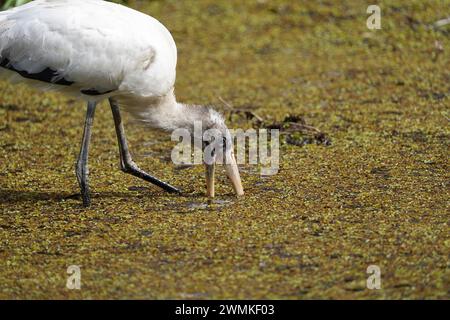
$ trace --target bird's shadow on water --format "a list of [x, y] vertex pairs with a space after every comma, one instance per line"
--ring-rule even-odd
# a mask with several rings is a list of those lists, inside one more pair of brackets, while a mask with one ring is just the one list
[[7, 189], [0, 189], [0, 204], [16, 204], [25, 202], [36, 201], [59, 201], [64, 199], [65, 194], [61, 193], [54, 192], [36, 191], [22, 191]]
[[[0, 189], [0, 204], [6, 205], [11, 204], [9, 205], [31, 202], [35, 202], [46, 201], [52, 203], [58, 203], [68, 201], [81, 202], [81, 195], [67, 192], [39, 191], [29, 191], [6, 189]], [[131, 192], [104, 192], [98, 193], [94, 192], [91, 194], [93, 201], [98, 200], [115, 198], [119, 199], [140, 198], [144, 196], [157, 197], [163, 196], [162, 192], [146, 190], [145, 193], [139, 194]], [[75, 206], [79, 206], [79, 204], [75, 204]]]
[[[204, 193], [192, 191], [184, 192], [180, 194], [170, 194], [160, 190], [155, 190], [144, 188], [139, 188], [139, 190], [119, 192], [103, 192], [99, 193], [91, 192], [92, 202], [94, 206], [99, 203], [103, 205], [108, 205], [108, 199], [113, 199], [116, 204], [125, 201], [140, 201], [143, 197], [153, 199], [172, 197], [181, 201], [171, 201], [167, 202], [163, 210], [181, 213], [188, 213], [197, 210], [215, 210], [229, 205], [233, 203], [233, 194], [225, 195], [224, 199], [205, 199]], [[16, 205], [27, 204], [36, 204], [40, 202], [44, 202], [48, 205], [59, 205], [63, 203], [68, 206], [74, 209], [85, 209], [82, 205], [81, 195], [77, 193], [48, 191], [17, 190], [0, 188], [0, 205], [11, 208]]]

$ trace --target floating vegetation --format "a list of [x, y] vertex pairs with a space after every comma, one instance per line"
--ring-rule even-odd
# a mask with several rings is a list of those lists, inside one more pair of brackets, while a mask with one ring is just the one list
[[[280, 128], [286, 143], [280, 149], [280, 169], [277, 175], [262, 177], [253, 165], [241, 166], [245, 197], [236, 200], [218, 165], [217, 198], [212, 203], [205, 197], [204, 172], [202, 167], [177, 168], [169, 161], [173, 143], [168, 135], [125, 125], [138, 166], [185, 191], [182, 196], [168, 194], [120, 171], [116, 138], [108, 105], [99, 106], [94, 125], [90, 165], [93, 207], [85, 211], [80, 205], [74, 170], [86, 105], [55, 93], [39, 93], [27, 87], [0, 82], [0, 299], [167, 299], [385, 299], [449, 299], [448, 257], [450, 242], [448, 238], [449, 136], [450, 50], [449, 25], [442, 21], [435, 27], [426, 27], [448, 17], [448, 0], [382, 0], [382, 30], [371, 31], [366, 28], [364, 1], [240, 1], [234, 0], [132, 1], [128, 4], [161, 20], [173, 32], [179, 51], [176, 92], [180, 102], [222, 105], [219, 96], [229, 104], [227, 121], [231, 128]], [[82, 290], [66, 290], [67, 266], [80, 265], [82, 274]], [[369, 265], [379, 265], [382, 277], [382, 290], [367, 290], [365, 284]]]

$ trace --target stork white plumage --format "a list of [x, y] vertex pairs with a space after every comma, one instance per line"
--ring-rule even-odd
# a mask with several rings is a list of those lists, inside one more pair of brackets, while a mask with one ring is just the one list
[[[176, 75], [177, 51], [175, 43], [169, 31], [154, 18], [124, 6], [100, 0], [36, 0], [27, 4], [0, 13], [0, 76], [9, 78], [13, 81], [25, 82], [41, 89], [59, 90], [86, 100], [88, 105], [82, 144], [76, 168], [77, 177], [85, 206], [90, 206], [87, 159], [92, 126], [97, 102], [109, 98], [119, 145], [121, 170], [152, 183], [170, 192], [180, 191], [144, 172], [133, 161], [129, 152], [119, 109], [127, 110], [132, 116], [146, 122], [150, 127], [167, 131], [183, 128], [193, 133], [195, 121], [201, 121], [204, 130], [218, 129], [229, 142], [229, 132], [221, 115], [209, 108], [178, 103], [175, 98], [174, 89]], [[242, 195], [243, 191], [238, 170], [232, 148], [225, 148], [226, 172], [237, 195]], [[214, 164], [206, 165], [207, 190], [208, 196], [214, 196]], [[222, 141], [216, 140], [218, 150], [222, 150]]]

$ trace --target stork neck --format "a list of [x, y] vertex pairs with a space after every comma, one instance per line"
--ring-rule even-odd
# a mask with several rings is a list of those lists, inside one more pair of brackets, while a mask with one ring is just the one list
[[121, 102], [134, 117], [152, 128], [159, 129], [170, 132], [177, 129], [188, 129], [193, 135], [194, 131], [194, 123], [201, 122], [203, 129], [212, 128], [218, 124], [223, 125], [224, 121], [222, 117], [219, 113], [208, 107], [197, 105], [190, 105], [177, 102], [173, 90], [165, 96], [154, 98], [142, 98], [138, 99], [128, 98], [122, 98]]
[[152, 110], [152, 111], [148, 116], [146, 120], [150, 126], [159, 129], [166, 131], [172, 131], [178, 129], [186, 129], [192, 132], [194, 123], [194, 121], [198, 120], [198, 117], [194, 115], [192, 111], [192, 107], [186, 104], [176, 102], [175, 100], [169, 102], [167, 101], [162, 103]]
[[154, 101], [146, 101], [147, 106], [145, 112], [139, 116], [145, 123], [154, 128], [166, 131], [172, 131], [178, 129], [186, 129], [193, 133], [194, 129], [194, 123], [199, 121], [207, 128], [210, 123], [214, 120], [213, 114], [216, 112], [206, 107], [195, 105], [190, 105], [177, 102], [174, 93], [172, 92], [167, 95]]

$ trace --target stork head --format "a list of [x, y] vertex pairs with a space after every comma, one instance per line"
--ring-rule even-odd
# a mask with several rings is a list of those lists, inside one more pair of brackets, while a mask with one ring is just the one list
[[244, 194], [239, 172], [233, 149], [233, 140], [229, 130], [222, 116], [217, 112], [210, 108], [205, 108], [204, 111], [206, 114], [203, 118], [202, 124], [203, 134], [202, 140], [203, 156], [206, 173], [207, 196], [214, 197], [215, 191], [215, 164], [223, 164], [225, 167], [227, 175], [237, 196], [240, 196]]
[[228, 128], [222, 115], [211, 107], [178, 103], [175, 100], [175, 96], [172, 94], [165, 97], [166, 100], [158, 101], [154, 104], [159, 106], [158, 109], [146, 108], [152, 112], [144, 112], [142, 118], [150, 127], [162, 129], [168, 131], [173, 131], [179, 129], [187, 130], [190, 135], [190, 141], [195, 147], [202, 148], [203, 154], [203, 160], [206, 170], [206, 177], [207, 195], [214, 198], [215, 190], [215, 164], [224, 164], [229, 179], [236, 194], [240, 196], [244, 194], [238, 168], [233, 150], [233, 143], [232, 136]]

